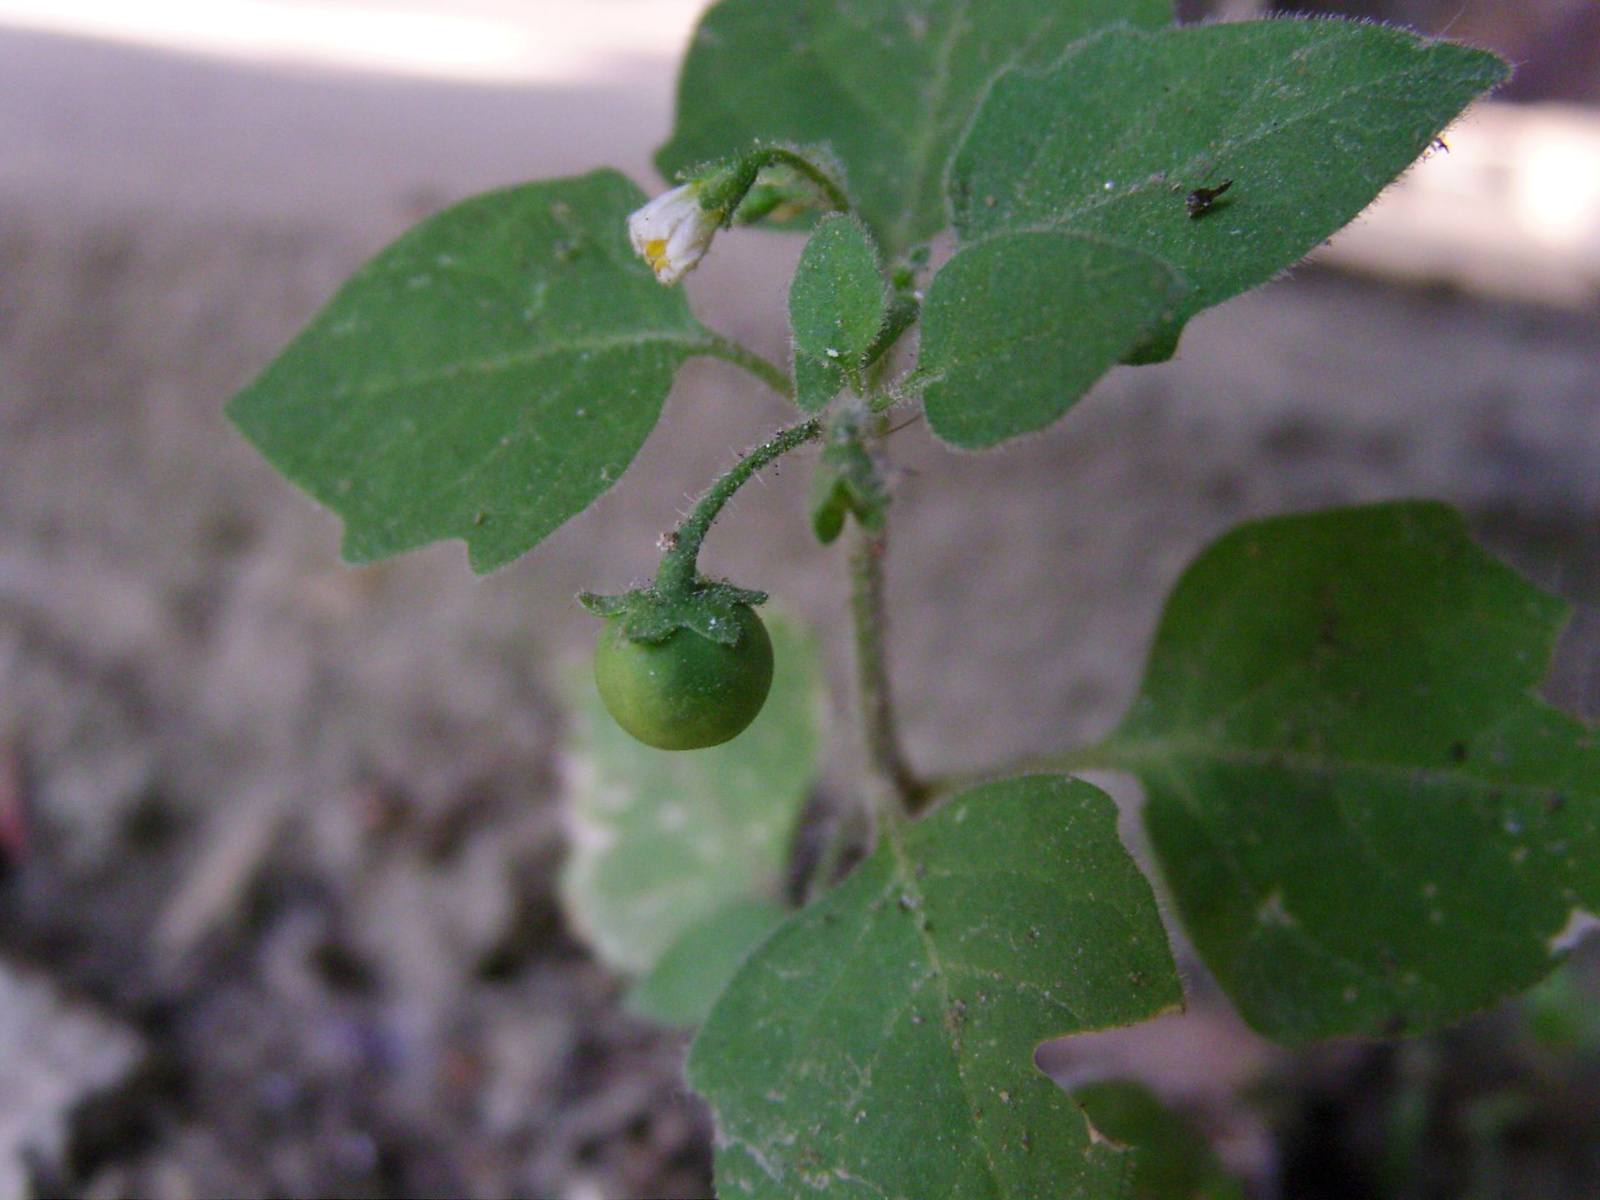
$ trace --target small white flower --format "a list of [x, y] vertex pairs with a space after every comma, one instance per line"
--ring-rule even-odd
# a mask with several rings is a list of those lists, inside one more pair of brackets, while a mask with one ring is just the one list
[[629, 216], [628, 225], [633, 247], [649, 263], [662, 285], [674, 285], [694, 268], [705, 254], [722, 220], [722, 212], [703, 208], [699, 200], [700, 182], [690, 182], [661, 194]]

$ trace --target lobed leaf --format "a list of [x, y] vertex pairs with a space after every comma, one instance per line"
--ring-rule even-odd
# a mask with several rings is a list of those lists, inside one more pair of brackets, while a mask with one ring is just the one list
[[1168, 312], [1183, 291], [1183, 281], [1157, 258], [1129, 247], [1071, 233], [1044, 231], [1000, 235], [964, 248], [933, 278], [924, 306], [919, 372], [930, 378], [923, 391], [929, 428], [942, 440], [964, 448], [984, 448], [1052, 424]]
[[360, 269], [272, 365], [230, 402], [228, 415], [275, 467], [345, 520], [343, 555], [352, 563], [370, 562], [450, 537], [465, 540], [472, 569], [484, 573], [509, 563], [607, 490], [635, 455], [655, 423], [677, 370], [686, 357], [705, 352], [711, 337], [693, 317], [681, 292], [661, 287], [627, 242], [626, 217], [646, 199], [640, 189], [614, 171], [493, 191], [463, 202], [416, 226]]
[[1291, 1042], [1343, 1034], [1394, 1036], [1437, 1028], [1531, 985], [1557, 964], [1600, 901], [1600, 749], [1594, 730], [1535, 696], [1567, 608], [1473, 545], [1459, 516], [1437, 503], [1396, 503], [1265, 521], [1236, 530], [1205, 551], [1184, 575], [1166, 606], [1138, 701], [1102, 749], [1142, 777], [1149, 797], [1144, 819], [1190, 933], [1211, 969], [1253, 1026]]
[[746, 962], [717, 1003], [690, 1052], [689, 1081], [710, 1099], [718, 1118], [717, 1186], [722, 1200], [784, 1198], [815, 1192], [847, 1197], [1112, 1197], [1122, 1195], [1130, 1160], [1115, 1147], [1093, 1143], [1081, 1111], [1033, 1065], [1033, 1050], [1047, 1037], [1139, 1021], [1178, 1004], [1182, 996], [1150, 888], [1116, 837], [1116, 808], [1103, 793], [1079, 781], [1043, 776], [1004, 781], [961, 794], [912, 827], [887, 830], [882, 844], [851, 878], [779, 927]]
[[657, 156], [657, 165], [666, 175], [745, 152], [753, 141], [826, 144], [846, 170], [854, 204], [892, 259], [945, 227], [944, 176], [949, 157], [993, 77], [1011, 65], [1047, 65], [1078, 37], [1120, 20], [1155, 29], [1173, 19], [1169, 0], [803, 0], [723, 0], [706, 12], [680, 75], [675, 132]]
[[818, 724], [820, 682], [811, 641], [780, 620], [768, 620], [775, 656], [775, 677], [763, 711], [745, 732], [726, 744], [703, 750], [664, 753], [636, 742], [607, 715], [591, 685], [585, 688], [569, 753], [571, 850], [559, 883], [563, 905], [575, 929], [611, 966], [633, 974], [648, 972], [684, 936], [730, 904], [777, 894], [787, 866], [793, 834], [818, 770], [821, 740]]
[[[1205, 308], [1269, 280], [1350, 221], [1417, 157], [1466, 104], [1507, 78], [1508, 65], [1491, 54], [1377, 25], [1334, 20], [1277, 19], [1143, 31], [1116, 28], [1081, 41], [1047, 70], [1015, 70], [995, 82], [954, 159], [948, 185], [958, 235], [967, 242], [1008, 230], [1055, 226], [1127, 243], [1159, 257], [1187, 280], [1190, 289], [1164, 326], [1152, 334], [1142, 360], [1171, 356], [1184, 320]], [[1217, 191], [1230, 182], [1206, 207], [1197, 189]]]

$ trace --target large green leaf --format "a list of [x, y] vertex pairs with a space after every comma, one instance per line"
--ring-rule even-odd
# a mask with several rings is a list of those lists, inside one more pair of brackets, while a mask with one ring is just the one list
[[1243, 527], [1214, 544], [1190, 567], [1167, 604], [1139, 699], [1101, 757], [1139, 772], [1147, 788], [1146, 823], [1190, 932], [1211, 968], [1254, 1026], [1289, 1042], [1346, 1033], [1392, 1036], [1435, 1028], [1526, 987], [1554, 967], [1584, 911], [1600, 911], [1600, 749], [1593, 730], [1535, 696], [1567, 608], [1473, 545], [1455, 513], [1436, 504], [1403, 503], [1284, 518]]
[[618, 728], [591, 687], [584, 688], [569, 754], [571, 849], [560, 880], [563, 903], [575, 928], [610, 965], [630, 973], [646, 973], [684, 936], [735, 902], [776, 895], [785, 874], [795, 828], [814, 781], [820, 752], [820, 680], [811, 641], [780, 620], [768, 623], [774, 646], [775, 675], [766, 705], [749, 729], [730, 742], [703, 751], [665, 752], [646, 747]]
[[465, 539], [472, 568], [482, 573], [511, 562], [612, 485], [654, 426], [679, 364], [706, 349], [710, 336], [693, 317], [681, 292], [661, 287], [629, 246], [625, 217], [645, 199], [637, 187], [613, 171], [482, 194], [453, 207], [411, 230], [361, 269], [280, 356], [228, 406], [231, 419], [278, 469], [345, 520], [343, 554], [352, 563], [376, 560], [446, 538]]
[[964, 248], [935, 276], [925, 301], [919, 371], [927, 376], [924, 407], [931, 430], [944, 441], [965, 448], [987, 448], [1016, 435], [1041, 429], [1056, 420], [1169, 311], [1183, 291], [1183, 282], [1160, 260], [1126, 246], [1071, 233], [1044, 231], [1001, 235]]
[[[995, 83], [955, 157], [949, 180], [954, 219], [960, 236], [968, 241], [1003, 230], [1058, 225], [1125, 242], [1161, 257], [1186, 278], [1191, 288], [1155, 343], [1169, 351], [1188, 316], [1272, 278], [1355, 217], [1471, 100], [1507, 77], [1507, 65], [1488, 53], [1371, 24], [1324, 20], [1277, 20], [1177, 28], [1151, 34], [1123, 28], [1085, 39], [1047, 71], [1013, 71]], [[1229, 179], [1232, 186], [1205, 212], [1188, 200], [1197, 188], [1219, 189]]]
[[1132, 1023], [1179, 1004], [1181, 993], [1150, 888], [1116, 837], [1116, 809], [1103, 792], [1061, 776], [1014, 779], [963, 793], [908, 829], [893, 829], [850, 879], [777, 929], [748, 960], [718, 1002], [690, 1052], [689, 1078], [717, 1110], [719, 1197], [780, 1200], [824, 1190], [831, 1196], [1015, 1200], [1120, 1197], [1130, 1162], [1118, 1149], [1093, 1143], [1081, 1111], [1033, 1064], [1034, 1049], [1046, 1037]]
[[675, 133], [658, 154], [657, 164], [667, 175], [706, 161], [746, 152], [754, 139], [826, 145], [845, 167], [853, 200], [892, 258], [945, 226], [944, 175], [950, 154], [990, 81], [1008, 65], [1051, 63], [1071, 41], [1117, 20], [1155, 29], [1171, 21], [1171, 0], [800, 0], [724, 0], [709, 11], [697, 31], [681, 76]]

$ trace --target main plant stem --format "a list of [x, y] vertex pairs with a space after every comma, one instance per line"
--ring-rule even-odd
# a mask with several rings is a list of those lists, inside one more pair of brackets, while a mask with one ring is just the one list
[[873, 778], [874, 806], [881, 823], [896, 822], [917, 811], [927, 797], [927, 786], [911, 771], [900, 746], [888, 674], [886, 646], [886, 621], [883, 597], [883, 562], [887, 545], [882, 531], [873, 533], [858, 526], [850, 561], [851, 605], [855, 634], [857, 681], [864, 748]]

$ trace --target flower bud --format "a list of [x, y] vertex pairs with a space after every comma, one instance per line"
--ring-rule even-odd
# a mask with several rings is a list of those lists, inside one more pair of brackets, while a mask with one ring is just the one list
[[725, 215], [720, 211], [703, 207], [700, 200], [702, 182], [697, 180], [674, 188], [658, 196], [629, 216], [628, 227], [634, 249], [649, 263], [662, 285], [674, 285], [694, 268], [705, 254]]

